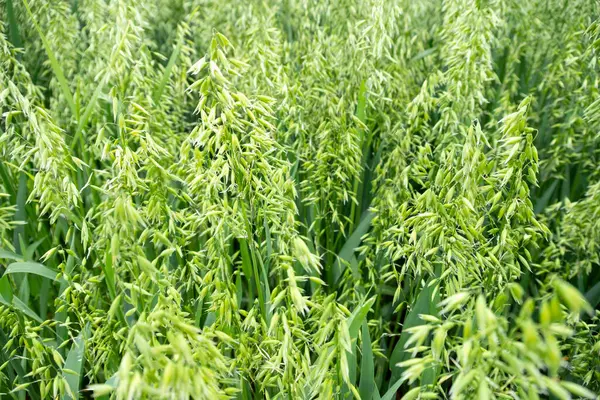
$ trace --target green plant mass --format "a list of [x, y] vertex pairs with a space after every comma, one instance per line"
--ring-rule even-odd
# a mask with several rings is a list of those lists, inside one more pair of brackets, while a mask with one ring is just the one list
[[135, 399], [238, 400], [596, 399], [600, 391], [600, 2], [591, 0], [0, 0], [0, 398], [19, 400]]

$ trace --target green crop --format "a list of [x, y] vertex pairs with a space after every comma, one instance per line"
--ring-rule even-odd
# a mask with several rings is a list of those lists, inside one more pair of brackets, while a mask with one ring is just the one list
[[600, 390], [600, 3], [594, 0], [247, 0], [0, 0], [0, 398], [14, 399], [325, 399], [595, 399]]

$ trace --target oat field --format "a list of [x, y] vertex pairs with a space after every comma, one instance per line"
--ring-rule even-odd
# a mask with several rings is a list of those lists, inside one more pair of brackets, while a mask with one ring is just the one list
[[591, 0], [0, 0], [0, 398], [17, 400], [134, 399], [213, 400], [360, 399], [364, 400], [469, 399], [596, 399], [600, 391], [600, 1]]

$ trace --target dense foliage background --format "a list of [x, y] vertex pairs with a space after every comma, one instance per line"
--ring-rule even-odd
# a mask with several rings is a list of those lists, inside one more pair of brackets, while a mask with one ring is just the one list
[[23, 399], [99, 397], [125, 399], [434, 399], [548, 399], [592, 398], [600, 391], [600, 64], [600, 4], [594, 0], [243, 0], [0, 0], [0, 397]]

